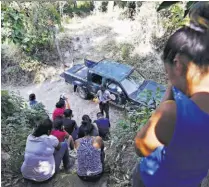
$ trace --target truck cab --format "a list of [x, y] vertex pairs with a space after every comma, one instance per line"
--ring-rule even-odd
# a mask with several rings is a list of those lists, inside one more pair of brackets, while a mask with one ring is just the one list
[[128, 65], [119, 63], [114, 61], [105, 59], [98, 62], [84, 59], [84, 64], [78, 64], [74, 66], [68, 70], [64, 72], [62, 76], [64, 77], [65, 81], [73, 85], [74, 87], [74, 91], [78, 92], [79, 96], [84, 99], [86, 99], [90, 96], [95, 96], [102, 85], [106, 85], [106, 86], [110, 93], [115, 95], [116, 99], [115, 101], [112, 101], [112, 104], [119, 106], [124, 106], [128, 103], [132, 103], [138, 105], [142, 104], [146, 97], [142, 94], [147, 90], [151, 90], [154, 98], [156, 94], [157, 88], [160, 88], [160, 97], [162, 97], [165, 91], [165, 87], [153, 81], [149, 80], [145, 80], [142, 74], [141, 74], [134, 68]]

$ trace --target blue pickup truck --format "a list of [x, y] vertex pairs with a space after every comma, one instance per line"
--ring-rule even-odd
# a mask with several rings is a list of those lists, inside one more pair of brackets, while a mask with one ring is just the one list
[[[147, 104], [152, 105], [155, 100], [157, 96], [158, 91], [158, 99], [161, 99], [163, 96], [166, 88], [162, 85], [150, 80], [146, 80], [141, 73], [140, 73], [134, 68], [128, 65], [119, 63], [114, 61], [105, 59], [98, 62], [93, 61], [85, 59], [83, 64], [77, 64], [60, 75], [64, 78], [66, 82], [74, 86], [74, 92], [78, 92], [78, 94], [81, 98], [86, 99], [91, 96], [95, 96], [101, 85], [105, 84], [110, 93], [116, 95], [116, 100], [111, 103], [122, 108], [128, 104], [135, 105], [139, 106]], [[151, 97], [150, 101], [146, 102], [148, 97], [146, 95], [147, 91], [151, 91]]]

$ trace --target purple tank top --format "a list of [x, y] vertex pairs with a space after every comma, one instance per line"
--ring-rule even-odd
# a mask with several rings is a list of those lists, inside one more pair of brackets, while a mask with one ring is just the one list
[[159, 147], [150, 155], [141, 159], [140, 168], [140, 173], [143, 181], [146, 187], [199, 187], [199, 185], [203, 179], [207, 174], [209, 167], [209, 115], [203, 111], [190, 99], [177, 89], [173, 88], [174, 96], [177, 107], [177, 115], [175, 129], [174, 134], [170, 143], [167, 147], [165, 146]]
[[80, 176], [91, 176], [96, 175], [102, 173], [103, 167], [102, 169], [101, 154], [101, 150], [94, 147], [93, 148], [92, 142], [93, 144], [93, 139], [92, 137], [86, 138], [86, 137], [80, 139], [80, 143], [79, 147], [77, 151], [77, 159], [78, 163], [77, 174]]

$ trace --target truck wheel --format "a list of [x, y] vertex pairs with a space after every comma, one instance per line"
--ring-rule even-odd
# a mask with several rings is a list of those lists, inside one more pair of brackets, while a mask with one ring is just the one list
[[79, 96], [83, 99], [87, 99], [88, 98], [88, 94], [85, 90], [85, 89], [79, 86], [77, 88], [77, 92]]

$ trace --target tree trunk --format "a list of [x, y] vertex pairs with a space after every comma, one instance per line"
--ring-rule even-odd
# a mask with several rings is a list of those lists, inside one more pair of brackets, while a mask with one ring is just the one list
[[73, 0], [74, 8], [77, 8], [77, 1], [75, 0]]
[[114, 1], [109, 1], [108, 4], [108, 13], [109, 13], [113, 12], [114, 6]]
[[64, 62], [62, 53], [60, 49], [59, 41], [57, 37], [59, 31], [57, 30], [59, 29], [54, 26], [53, 29], [54, 32], [52, 33], [54, 33], [53, 36], [56, 48], [61, 62], [63, 65], [63, 69], [64, 67]]

